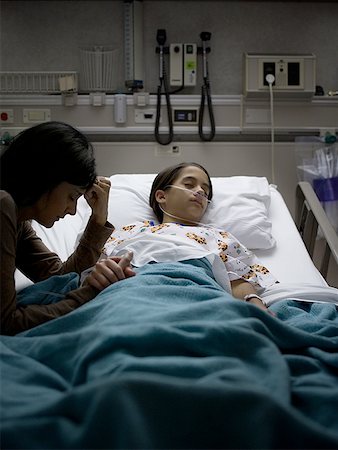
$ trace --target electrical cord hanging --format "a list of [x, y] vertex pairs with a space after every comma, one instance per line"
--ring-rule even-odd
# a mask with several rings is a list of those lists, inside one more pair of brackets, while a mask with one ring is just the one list
[[[209, 79], [208, 70], [207, 54], [206, 41], [211, 39], [211, 32], [201, 32], [200, 36], [202, 40], [203, 69], [203, 84], [201, 90], [201, 102], [199, 112], [199, 119], [198, 123], [199, 135], [202, 141], [210, 141], [214, 138], [215, 134], [215, 123], [212, 104]], [[209, 134], [204, 133], [203, 128], [203, 124], [205, 105], [206, 100], [207, 102], [208, 110], [211, 130]]]
[[[155, 137], [157, 142], [162, 145], [167, 145], [172, 142], [174, 136], [173, 131], [172, 106], [171, 108], [170, 96], [166, 77], [164, 57], [164, 44], [166, 39], [166, 35], [165, 30], [158, 30], [157, 35], [157, 40], [159, 44], [160, 64], [159, 85], [157, 91], [157, 102], [155, 124]], [[161, 112], [162, 86], [163, 87], [166, 100], [166, 106], [168, 121], [169, 132], [167, 136], [159, 133]]]
[[[199, 120], [198, 125], [200, 138], [204, 141], [210, 141], [214, 139], [215, 133], [215, 123], [212, 104], [210, 91], [210, 87], [209, 83], [207, 79], [205, 79], [204, 84], [201, 90], [201, 102], [199, 112]], [[207, 99], [208, 110], [211, 130], [209, 134], [205, 134], [203, 130], [203, 123], [205, 103], [205, 99]]]
[[270, 110], [271, 132], [271, 178], [272, 184], [275, 184], [275, 149], [274, 116], [274, 112], [273, 95], [273, 91], [272, 86], [275, 80], [275, 78], [272, 74], [268, 74], [266, 77], [266, 81], [267, 81], [269, 85], [270, 99]]

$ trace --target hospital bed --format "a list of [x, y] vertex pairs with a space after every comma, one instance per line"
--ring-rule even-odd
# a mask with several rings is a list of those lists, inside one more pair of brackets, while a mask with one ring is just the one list
[[[70, 314], [13, 337], [1, 337], [2, 359], [2, 448], [129, 448], [195, 448], [338, 448], [338, 442], [338, 289], [328, 286], [325, 280], [328, 255], [337, 263], [338, 240], [310, 185], [300, 182], [297, 188], [297, 212], [295, 224], [277, 187], [269, 184], [264, 177], [213, 177], [214, 198], [204, 220], [231, 232], [258, 257], [280, 281], [261, 295], [275, 316], [247, 303], [226, 298], [198, 266], [150, 264], [147, 272], [114, 285], [104, 291], [95, 299]], [[143, 219], [155, 219], [147, 202], [153, 174], [112, 175], [108, 218], [117, 227]], [[48, 246], [64, 259], [72, 252], [87, 222], [90, 212], [84, 199], [79, 199], [77, 214], [58, 222], [48, 230], [35, 223], [34, 228]], [[328, 244], [321, 273], [314, 265], [311, 258], [318, 225]], [[21, 295], [34, 296], [34, 288], [18, 273], [16, 283]]]

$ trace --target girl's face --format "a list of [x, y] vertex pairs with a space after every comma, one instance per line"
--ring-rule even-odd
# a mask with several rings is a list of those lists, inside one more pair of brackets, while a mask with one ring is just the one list
[[[171, 186], [164, 190], [158, 190], [156, 193], [156, 200], [163, 211], [163, 222], [179, 222], [186, 225], [192, 225], [196, 222], [199, 222], [206, 210], [208, 205], [207, 199], [210, 191], [210, 186], [207, 174], [201, 168], [194, 166], [188, 166], [181, 170], [179, 174]], [[175, 218], [170, 216], [176, 216]]]
[[46, 193], [34, 204], [33, 209], [32, 218], [42, 225], [48, 228], [52, 227], [55, 221], [56, 221], [68, 214], [74, 215], [76, 213], [77, 201], [79, 197], [85, 193], [85, 189], [75, 185], [66, 182], [62, 182], [52, 190], [50, 192]]

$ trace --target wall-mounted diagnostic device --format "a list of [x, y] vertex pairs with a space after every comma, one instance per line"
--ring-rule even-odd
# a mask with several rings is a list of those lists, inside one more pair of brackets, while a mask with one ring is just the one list
[[170, 73], [169, 80], [171, 86], [179, 86], [190, 87], [196, 85], [197, 73], [197, 43], [174, 43], [170, 45], [169, 51], [170, 55]]
[[298, 55], [294, 54], [258, 54], [244, 53], [244, 95], [248, 97], [260, 97], [265, 95], [269, 96], [269, 83], [267, 77], [271, 74], [274, 78], [272, 86], [275, 96], [280, 97], [282, 96], [287, 97], [309, 97], [315, 94], [315, 82], [316, 60], [315, 55], [311, 54]]
[[197, 44], [193, 43], [185, 43], [183, 47], [184, 50], [183, 55], [184, 64], [183, 68], [184, 76], [184, 87], [192, 86], [196, 86], [196, 81], [197, 73], [196, 75], [197, 67]]
[[169, 80], [171, 86], [183, 86], [183, 43], [171, 43], [170, 46], [170, 73]]
[[143, 5], [142, 0], [124, 0], [124, 50], [125, 72], [125, 85], [133, 91], [136, 91], [143, 88], [144, 80], [144, 71], [143, 40]]

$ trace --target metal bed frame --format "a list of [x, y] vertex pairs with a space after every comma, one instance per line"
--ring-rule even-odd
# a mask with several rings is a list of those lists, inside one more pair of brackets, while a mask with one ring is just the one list
[[331, 256], [333, 261], [338, 266], [338, 236], [328, 218], [318, 198], [309, 182], [299, 182], [296, 189], [296, 214], [295, 223], [307, 249], [312, 259], [314, 258], [315, 245], [318, 240], [318, 226], [321, 229], [325, 245], [325, 249], [320, 261], [318, 269], [326, 280]]

